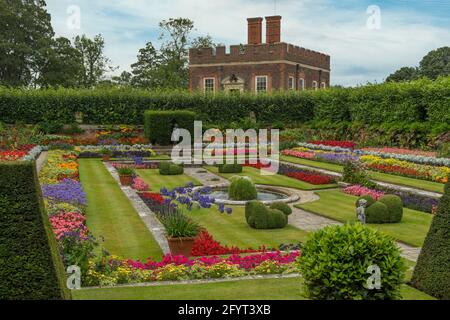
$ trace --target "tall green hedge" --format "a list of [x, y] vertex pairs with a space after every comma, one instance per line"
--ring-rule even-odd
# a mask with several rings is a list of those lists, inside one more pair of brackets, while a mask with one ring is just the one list
[[17, 300], [49, 300], [70, 299], [71, 295], [65, 284], [64, 268], [58, 252], [57, 245], [44, 209], [41, 194], [34, 162], [6, 163], [0, 163], [0, 280], [0, 299]]
[[437, 213], [433, 220], [432, 224], [426, 238], [414, 271], [412, 279], [412, 283], [416, 288], [440, 299], [450, 300], [450, 181], [445, 188], [445, 193], [440, 201]]
[[190, 131], [192, 138], [194, 133], [194, 121], [197, 120], [194, 112], [183, 110], [175, 110], [173, 111], [146, 111], [144, 117], [145, 118], [144, 123], [145, 135], [153, 144], [168, 145], [172, 143], [171, 139], [173, 130], [176, 126], [179, 128], [186, 129]]
[[84, 122], [90, 124], [143, 124], [144, 120], [143, 115], [146, 110], [191, 110], [196, 112], [200, 120], [216, 124], [228, 123], [240, 120], [253, 112], [259, 122], [268, 123], [282, 122], [286, 124], [303, 123], [312, 120], [353, 121], [374, 124], [399, 121], [408, 122], [430, 121], [434, 123], [450, 123], [450, 76], [433, 81], [424, 79], [411, 82], [368, 85], [356, 88], [331, 88], [326, 90], [295, 92], [275, 92], [270, 94], [256, 95], [249, 93], [237, 95], [220, 94], [216, 95], [207, 95], [185, 91], [152, 91], [126, 88], [98, 89], [93, 90], [81, 89], [55, 89], [41, 90], [0, 89], [0, 107], [1, 121], [8, 123], [19, 121], [31, 124], [56, 120], [69, 123], [75, 121], [75, 112], [83, 112]]

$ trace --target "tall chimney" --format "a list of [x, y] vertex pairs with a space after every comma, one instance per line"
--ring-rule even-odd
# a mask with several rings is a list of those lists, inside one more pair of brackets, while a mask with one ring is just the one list
[[266, 20], [266, 42], [270, 44], [277, 43], [281, 42], [281, 21], [282, 17], [280, 16], [270, 16], [265, 18]]
[[262, 24], [263, 18], [258, 17], [256, 18], [248, 18], [248, 44], [254, 44], [252, 45], [261, 44], [262, 42]]

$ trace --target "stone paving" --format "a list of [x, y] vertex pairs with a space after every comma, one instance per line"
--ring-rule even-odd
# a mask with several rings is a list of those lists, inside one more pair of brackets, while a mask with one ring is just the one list
[[225, 186], [230, 184], [229, 180], [223, 178], [205, 169], [201, 168], [184, 168], [184, 173], [194, 178], [198, 181], [203, 185], [206, 186], [210, 186], [223, 185]]
[[48, 157], [48, 153], [47, 151], [43, 151], [36, 160], [36, 167], [38, 174], [42, 169], [45, 164], [46, 164]]
[[138, 195], [137, 192], [130, 187], [120, 185], [120, 180], [116, 170], [114, 168], [110, 162], [104, 162], [104, 164], [107, 169], [119, 185], [124, 194], [127, 196], [134, 208], [145, 224], [161, 248], [164, 254], [170, 253], [170, 251], [167, 240], [165, 235], [165, 231], [164, 227], [158, 219], [155, 213], [151, 211]]

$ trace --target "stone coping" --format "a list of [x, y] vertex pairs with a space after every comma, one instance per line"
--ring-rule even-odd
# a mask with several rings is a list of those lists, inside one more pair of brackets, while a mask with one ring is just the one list
[[[290, 203], [296, 202], [300, 200], [300, 196], [293, 189], [289, 189], [280, 187], [263, 185], [256, 185], [257, 190], [266, 191], [287, 195], [289, 198], [269, 201], [260, 201], [266, 205], [270, 205], [277, 202]], [[229, 205], [244, 206], [249, 201], [238, 201], [228, 200], [216, 199], [216, 203]], [[224, 183], [210, 186], [208, 186], [214, 190], [217, 189], [226, 189], [229, 185], [228, 183]], [[204, 187], [197, 187], [192, 190], [195, 191], [200, 189]]]

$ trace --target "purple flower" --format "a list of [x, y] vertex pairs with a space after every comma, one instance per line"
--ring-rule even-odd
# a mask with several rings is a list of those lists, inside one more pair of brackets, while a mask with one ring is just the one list
[[59, 202], [63, 202], [70, 203], [75, 205], [79, 204], [80, 205], [86, 206], [86, 195], [84, 192], [80, 183], [76, 181], [70, 179], [66, 179], [61, 182], [57, 184], [51, 185], [44, 185], [42, 188], [43, 196], [51, 201]]

